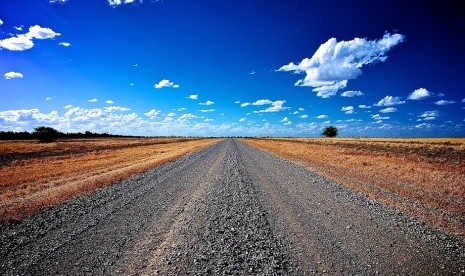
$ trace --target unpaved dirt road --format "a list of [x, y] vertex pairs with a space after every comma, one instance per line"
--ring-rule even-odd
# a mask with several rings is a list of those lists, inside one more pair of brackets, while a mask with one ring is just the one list
[[233, 139], [228, 139], [203, 150], [103, 189], [89, 196], [73, 200], [17, 224], [0, 227], [0, 275], [204, 275], [310, 275], [315, 274], [350, 275], [402, 275], [465, 275], [465, 253], [463, 241], [430, 229], [404, 214], [400, 214], [341, 185], [328, 180], [288, 161], [278, 158]]

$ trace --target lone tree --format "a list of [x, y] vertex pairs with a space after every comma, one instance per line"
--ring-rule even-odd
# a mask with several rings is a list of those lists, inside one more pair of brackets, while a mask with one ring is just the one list
[[338, 129], [336, 127], [332, 126], [329, 126], [327, 127], [323, 130], [322, 135], [326, 136], [327, 137], [336, 137], [338, 134]]
[[51, 127], [40, 126], [35, 128], [34, 129], [33, 135], [38, 138], [41, 143], [48, 143], [53, 142], [59, 137], [60, 133], [60, 132], [55, 129]]

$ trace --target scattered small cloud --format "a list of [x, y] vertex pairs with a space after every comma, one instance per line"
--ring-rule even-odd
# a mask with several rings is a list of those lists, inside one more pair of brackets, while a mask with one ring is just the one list
[[285, 125], [290, 125], [292, 123], [289, 119], [288, 117], [284, 117], [280, 122], [281, 122]]
[[88, 102], [94, 103], [98, 102], [98, 99], [97, 98], [93, 98], [93, 99], [88, 100]]
[[342, 93], [341, 94], [342, 97], [348, 97], [363, 96], [364, 94], [364, 93], [360, 91], [356, 91], [348, 90], [350, 91], [346, 91]]
[[271, 100], [267, 99], [262, 99], [258, 100], [251, 104], [257, 106], [270, 104], [274, 103]]
[[385, 113], [392, 113], [397, 111], [397, 108], [392, 107], [389, 107], [382, 109], [378, 112]]
[[456, 102], [452, 100], [440, 100], [435, 102], [436, 105], [441, 105], [439, 106], [453, 104]]
[[257, 73], [255, 71], [251, 71], [250, 73], [249, 71], [249, 75], [253, 75]]
[[464, 103], [465, 103], [465, 98], [463, 98], [461, 102]]
[[203, 121], [208, 122], [213, 122], [214, 120], [215, 119], [207, 118]]
[[337, 41], [336, 38], [331, 38], [319, 47], [312, 57], [303, 59], [300, 63], [296, 64], [292, 62], [279, 68], [277, 71], [281, 71], [299, 73], [305, 73], [305, 77], [297, 81], [294, 85], [312, 87], [319, 97], [326, 98], [330, 97], [336, 94], [338, 90], [346, 87], [348, 80], [356, 78], [362, 74], [361, 68], [365, 65], [383, 62], [387, 59], [386, 53], [395, 46], [404, 41], [405, 36], [398, 34], [393, 34], [385, 33], [382, 39], [376, 40], [368, 40], [364, 38], [355, 38], [349, 41]]
[[294, 115], [296, 115], [300, 113], [299, 111], [295, 111], [291, 113]]
[[134, 86], [134, 83], [130, 83], [130, 86]]
[[245, 122], [246, 120], [246, 118], [241, 118], [240, 117], [239, 122]]
[[107, 100], [105, 101], [106, 103], [112, 105], [110, 104], [114, 104], [114, 101], [110, 100]]
[[297, 109], [299, 110], [297, 111], [304, 111], [305, 109], [301, 107]]
[[383, 117], [379, 114], [375, 114], [370, 116], [372, 117], [372, 118], [376, 120], [387, 120], [391, 118], [389, 116], [385, 116]]
[[410, 94], [409, 95], [407, 99], [412, 100], [420, 100], [428, 98], [434, 95], [435, 94], [431, 92], [424, 88], [420, 88], [415, 90]]
[[61, 46], [65, 47], [69, 47], [72, 45], [68, 42], [59, 42], [61, 43], [57, 43]]
[[67, 0], [49, 0], [49, 3], [53, 4], [56, 3], [63, 4], [69, 1]]
[[0, 26], [3, 25], [3, 22], [0, 18]]
[[196, 94], [192, 94], [187, 97], [192, 100], [197, 100], [198, 99], [198, 95]]
[[52, 39], [62, 34], [55, 32], [51, 29], [42, 27], [38, 25], [35, 25], [30, 27], [28, 32], [24, 34], [18, 34], [15, 36], [0, 40], [0, 49], [3, 48], [12, 51], [23, 51], [29, 49], [31, 49], [34, 45], [33, 39], [43, 40], [44, 39]]
[[132, 66], [134, 67], [138, 67], [139, 65], [137, 63]]
[[242, 103], [240, 102], [242, 101], [236, 101], [233, 103], [238, 104]]
[[62, 108], [67, 109], [73, 108], [73, 105], [67, 105]]
[[416, 127], [414, 128], [425, 129], [430, 128], [433, 126], [430, 124], [426, 123], [422, 123], [414, 126]]
[[11, 71], [9, 72], [8, 72], [4, 74], [4, 78], [8, 80], [18, 78], [23, 78], [23, 74], [18, 72]]
[[18, 31], [22, 31], [24, 26], [20, 25], [22, 26], [14, 26], [14, 29]]
[[354, 108], [353, 106], [345, 106], [341, 108], [341, 111], [343, 111], [347, 114], [353, 114], [355, 113]]
[[371, 107], [372, 106], [362, 105], [364, 104], [357, 106], [361, 109], [370, 109]]
[[46, 101], [50, 101], [54, 98], [50, 97], [46, 97], [45, 99]]
[[198, 104], [201, 105], [206, 105], [207, 106], [212, 105], [215, 103], [213, 101], [207, 100], [206, 102], [202, 102]]
[[439, 115], [439, 111], [437, 110], [433, 110], [435, 111], [426, 111], [419, 115], [417, 121], [428, 121], [435, 120]]
[[[328, 116], [324, 114], [322, 114], [315, 117], [318, 119], [323, 119], [328, 118]], [[343, 109], [342, 111], [344, 111]]]
[[155, 90], [156, 89], [159, 89], [167, 87], [170, 88], [178, 88], [180, 87], [179, 84], [175, 84], [175, 83], [170, 81], [167, 79], [163, 79], [154, 85]]
[[274, 112], [278, 112], [290, 109], [290, 107], [286, 107], [282, 105], [287, 102], [284, 100], [271, 101], [266, 99], [261, 99], [263, 100], [259, 100], [253, 103], [253, 105], [261, 105], [270, 104], [271, 106], [265, 109], [260, 110], [258, 111], [254, 111], [254, 113], [263, 113]]
[[402, 101], [399, 97], [395, 97], [391, 96], [387, 95], [389, 96], [386, 96], [377, 103], [376, 102], [375, 106], [391, 106], [395, 105], [404, 104], [405, 102], [406, 101]]
[[130, 4], [134, 3], [135, 4], [141, 3], [144, 1], [140, 0], [108, 0], [108, 4], [111, 6], [118, 6], [124, 4]]
[[199, 111], [204, 113], [213, 112], [216, 110], [214, 109], [203, 109], [199, 110]]
[[248, 102], [245, 102], [241, 104], [240, 107], [246, 107], [252, 104]]
[[151, 119], [153, 119], [157, 117], [157, 116], [162, 112], [156, 109], [151, 109], [151, 110], [143, 114], [146, 116], [150, 118]]
[[308, 115], [304, 114], [299, 117], [303, 119], [309, 118], [308, 117]]

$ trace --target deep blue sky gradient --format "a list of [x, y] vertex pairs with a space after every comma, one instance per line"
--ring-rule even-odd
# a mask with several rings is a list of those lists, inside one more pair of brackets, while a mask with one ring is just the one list
[[[463, 81], [465, 74], [465, 20], [458, 5], [437, 1], [412, 3], [408, 1], [244, 1], [168, 0], [110, 6], [106, 0], [81, 1], [69, 0], [64, 5], [43, 0], [4, 0], [0, 7], [0, 40], [27, 31], [30, 26], [39, 25], [62, 34], [52, 39], [34, 40], [34, 48], [22, 51], [0, 50], [0, 113], [0, 130], [30, 130], [37, 125], [49, 125], [64, 131], [90, 131], [150, 135], [256, 135], [319, 136], [322, 128], [330, 124], [340, 126], [342, 136], [463, 136], [465, 132], [465, 97]], [[406, 40], [387, 52], [387, 61], [364, 66], [362, 75], [348, 82], [348, 86], [329, 99], [318, 97], [311, 87], [293, 86], [303, 75], [275, 71], [290, 62], [297, 63], [312, 56], [321, 44], [332, 38], [349, 41], [357, 37], [370, 40], [381, 39], [386, 32], [403, 34]], [[65, 117], [67, 104], [85, 110], [109, 107], [104, 101], [111, 99], [118, 106], [132, 110], [80, 121]], [[384, 107], [372, 106], [387, 95], [400, 97], [407, 103], [395, 106], [399, 111], [380, 115], [391, 117], [378, 124], [371, 116]], [[253, 114], [266, 106], [240, 106], [234, 102], [253, 102], [260, 99], [283, 100], [290, 109], [271, 113]], [[15, 111], [34, 109], [46, 115], [56, 110], [60, 119], [41, 121], [26, 115], [14, 120], [4, 118]], [[417, 88], [424, 88], [436, 94], [429, 98], [417, 101], [405, 100]], [[169, 79], [181, 87], [156, 89], [152, 86], [163, 79]], [[361, 90], [364, 96], [349, 98], [341, 97], [340, 93], [348, 90]], [[417, 121], [425, 111], [438, 111], [435, 120]], [[2, 76], [11, 71], [23, 73], [23, 78], [7, 79]], [[344, 106], [354, 106], [356, 114], [346, 114], [340, 110]], [[161, 111], [154, 119], [143, 114], [153, 109]], [[438, 100], [455, 101], [448, 105], [435, 105]], [[178, 119], [186, 113], [195, 117], [188, 120]], [[128, 121], [119, 115], [135, 113]], [[366, 110], [357, 108], [361, 103], [372, 107]], [[191, 94], [198, 94], [198, 100], [186, 99]], [[215, 102], [209, 106], [198, 105], [208, 100]], [[165, 119], [170, 112], [174, 112], [173, 121]], [[63, 41], [71, 43], [70, 47], [58, 46]], [[216, 111], [204, 113], [198, 110], [211, 108]], [[284, 126], [284, 116], [293, 122]], [[324, 120], [315, 117], [323, 114], [329, 116]], [[22, 31], [15, 30], [13, 26], [24, 26]], [[303, 107], [299, 114], [289, 114]], [[97, 98], [96, 104], [88, 101]], [[304, 113], [309, 118], [299, 118]], [[114, 119], [115, 125], [107, 126]]]

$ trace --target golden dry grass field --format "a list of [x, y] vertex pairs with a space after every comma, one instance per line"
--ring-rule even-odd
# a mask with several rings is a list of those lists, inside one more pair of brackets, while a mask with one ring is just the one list
[[364, 138], [302, 138], [290, 139], [243, 139], [243, 141], [281, 157], [295, 161], [312, 170], [392, 206], [423, 221], [465, 238], [465, 138], [430, 138], [414, 139]]
[[144, 138], [113, 138], [111, 139], [82, 139], [66, 140], [45, 144], [41, 144], [35, 141], [0, 141], [0, 223], [22, 219], [38, 211], [65, 201], [73, 197], [89, 193], [97, 189], [188, 154], [202, 149], [221, 140], [219, 139]]

